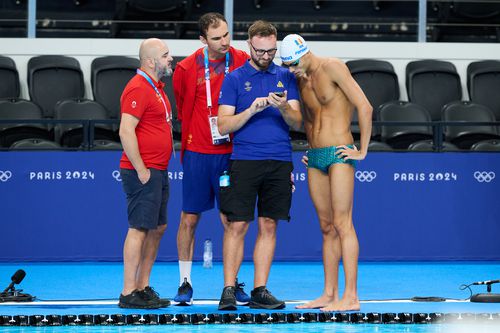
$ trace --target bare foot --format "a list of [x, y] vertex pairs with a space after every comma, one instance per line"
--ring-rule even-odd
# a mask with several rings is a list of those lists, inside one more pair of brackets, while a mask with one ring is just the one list
[[297, 309], [312, 309], [321, 308], [327, 306], [327, 305], [338, 301], [338, 298], [337, 298], [333, 296], [322, 295], [322, 296], [305, 304], [296, 306]]
[[342, 298], [340, 301], [336, 301], [332, 302], [326, 306], [321, 308], [320, 310], [325, 312], [340, 311], [353, 311], [360, 310], [360, 304], [358, 299], [357, 298], [351, 299], [346, 299]]

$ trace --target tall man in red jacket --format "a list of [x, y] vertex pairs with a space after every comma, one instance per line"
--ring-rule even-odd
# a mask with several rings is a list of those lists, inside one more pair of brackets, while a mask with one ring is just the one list
[[[206, 45], [178, 63], [173, 78], [174, 91], [177, 105], [178, 117], [182, 124], [182, 141], [181, 152], [183, 167], [183, 202], [177, 241], [179, 259], [180, 285], [174, 301], [182, 305], [191, 304], [193, 293], [191, 282], [191, 271], [194, 243], [194, 234], [202, 213], [214, 207], [214, 198], [219, 204], [219, 176], [228, 170], [229, 157], [232, 151], [232, 144], [229, 136], [220, 136], [217, 127], [218, 105], [219, 94], [225, 75], [244, 64], [248, 58], [247, 54], [230, 46], [230, 35], [225, 17], [218, 13], [206, 13], [199, 19], [200, 37], [201, 42]], [[237, 291], [238, 301], [248, 303], [250, 298], [244, 292], [241, 284]], [[225, 228], [227, 221], [226, 217], [221, 213], [221, 221]]]

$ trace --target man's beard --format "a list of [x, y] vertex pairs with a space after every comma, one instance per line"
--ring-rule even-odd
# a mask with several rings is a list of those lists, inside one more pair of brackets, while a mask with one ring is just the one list
[[252, 60], [257, 67], [262, 70], [267, 70], [272, 62], [272, 60], [264, 64], [263, 64], [259, 61], [264, 61], [254, 57], [253, 56], [252, 54]]
[[167, 76], [171, 76], [173, 71], [172, 72], [172, 68], [171, 68], [166, 65], [162, 67], [160, 63], [159, 62], [155, 60], [155, 72], [157, 75], [158, 79], [160, 79], [163, 77]]

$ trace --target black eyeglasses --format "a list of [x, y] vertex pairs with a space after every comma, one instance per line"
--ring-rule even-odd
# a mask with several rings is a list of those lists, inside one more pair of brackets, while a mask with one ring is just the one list
[[289, 64], [282, 63], [282, 67], [288, 68], [290, 67], [294, 67], [298, 66], [300, 62], [300, 58], [295, 61]]
[[266, 50], [260, 49], [256, 49], [250, 41], [250, 44], [257, 55], [258, 56], [262, 56], [266, 53], [270, 56], [274, 56], [277, 51], [277, 48], [274, 48]]

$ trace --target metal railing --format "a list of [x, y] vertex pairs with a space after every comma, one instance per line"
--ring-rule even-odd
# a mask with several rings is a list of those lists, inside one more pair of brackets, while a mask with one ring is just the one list
[[[112, 125], [114, 124], [118, 125], [120, 120], [106, 119], [108, 120], [70, 119], [4, 119], [0, 119], [0, 129], [2, 124], [17, 124], [24, 126], [31, 124], [40, 125], [47, 125], [47, 131], [49, 132], [54, 129], [59, 124], [81, 124], [82, 134], [82, 144], [78, 147], [61, 147], [68, 150], [92, 150], [95, 138], [95, 130], [97, 124], [108, 124]], [[1, 147], [0, 150], [9, 150], [9, 147]], [[81, 127], [76, 127], [71, 130], [79, 129]], [[8, 127], [12, 129], [16, 127]], [[52, 129], [50, 125], [53, 125]], [[2, 132], [0, 131], [0, 137]]]
[[[82, 143], [80, 147], [73, 148], [69, 147], [63, 147], [64, 149], [83, 150], [92, 150], [94, 145], [96, 125], [101, 124], [119, 125], [119, 120], [84, 120], [86, 119], [78, 120], [73, 119], [69, 120], [43, 119], [0, 119], [0, 129], [2, 124], [15, 124], [26, 125], [30, 124], [47, 125], [48, 130], [52, 124], [54, 129], [57, 124], [81, 124], [82, 132]], [[500, 121], [490, 122], [462, 121], [442, 121], [420, 122], [398, 121], [372, 121], [373, 127], [382, 129], [382, 126], [407, 126], [411, 127], [426, 126], [432, 128], [433, 142], [435, 148], [437, 152], [443, 151], [443, 144], [445, 136], [445, 128], [449, 126], [498, 126], [500, 129]], [[353, 120], [352, 125], [354, 126], [359, 125], [359, 122]], [[10, 147], [3, 147], [2, 150], [8, 150]], [[497, 132], [500, 139], [500, 133]]]

